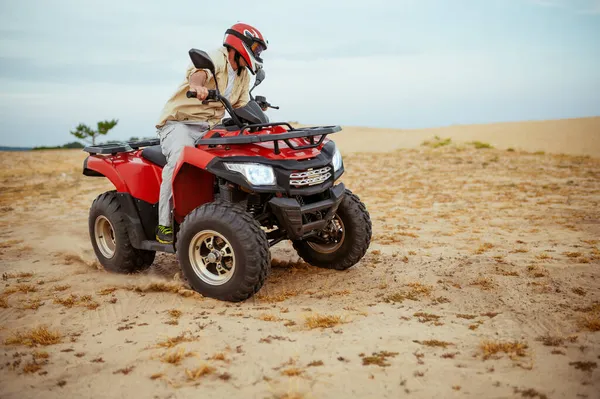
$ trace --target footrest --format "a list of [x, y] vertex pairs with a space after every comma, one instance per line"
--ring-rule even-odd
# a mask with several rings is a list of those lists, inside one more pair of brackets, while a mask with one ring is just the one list
[[141, 244], [141, 249], [154, 251], [171, 253], [175, 253], [175, 249], [173, 244], [164, 244], [157, 241], [149, 240], [144, 240]]

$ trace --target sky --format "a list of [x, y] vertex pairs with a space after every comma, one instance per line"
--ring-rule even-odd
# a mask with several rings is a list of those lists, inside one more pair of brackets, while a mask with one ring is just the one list
[[281, 110], [269, 110], [269, 119], [324, 125], [330, 124], [411, 129], [462, 124], [600, 116], [600, 0], [385, 0], [221, 1], [180, 0], [160, 1], [138, 0], [2, 0], [0, 10], [0, 146], [28, 146], [59, 145], [75, 140], [68, 132], [80, 123], [94, 126], [98, 120], [119, 119], [119, 123], [105, 139], [119, 140], [156, 135], [155, 125], [165, 103], [184, 78], [190, 47], [210, 51], [221, 46], [225, 30], [238, 21], [257, 27], [267, 38], [270, 46], [263, 54], [266, 79], [253, 93], [264, 95]]

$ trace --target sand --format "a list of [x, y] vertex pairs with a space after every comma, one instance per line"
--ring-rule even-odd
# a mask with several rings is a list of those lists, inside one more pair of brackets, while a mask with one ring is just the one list
[[[359, 264], [345, 272], [323, 270], [301, 262], [287, 242], [272, 247], [273, 271], [257, 297], [235, 305], [201, 297], [182, 284], [175, 256], [161, 253], [148, 271], [137, 275], [114, 275], [99, 269], [88, 237], [87, 214], [94, 197], [112, 188], [107, 180], [80, 175], [84, 152], [71, 150], [0, 154], [0, 320], [0, 398], [128, 397], [385, 398], [405, 397], [598, 397], [600, 383], [600, 118], [585, 119], [454, 127], [413, 131], [349, 128], [333, 137], [341, 147], [347, 172], [342, 181], [364, 200], [373, 221], [373, 239], [369, 252]], [[474, 141], [491, 144], [496, 148], [475, 148]]]

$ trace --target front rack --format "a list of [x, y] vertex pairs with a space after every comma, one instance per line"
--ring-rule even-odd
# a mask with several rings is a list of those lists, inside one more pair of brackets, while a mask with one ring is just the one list
[[[202, 138], [196, 141], [196, 145], [234, 145], [264, 142], [274, 142], [274, 154], [280, 154], [279, 141], [285, 142], [288, 147], [293, 150], [298, 150], [318, 147], [322, 144], [327, 135], [341, 131], [340, 126], [307, 127], [299, 129], [295, 129], [288, 122], [281, 122], [277, 123], [271, 123], [248, 125], [243, 127], [238, 135], [231, 137]], [[269, 134], [243, 135], [244, 132], [251, 129], [278, 126], [285, 125], [290, 129], [284, 133]], [[305, 138], [310, 144], [300, 146], [292, 144], [290, 140], [295, 138]], [[315, 139], [318, 135], [319, 139]]]

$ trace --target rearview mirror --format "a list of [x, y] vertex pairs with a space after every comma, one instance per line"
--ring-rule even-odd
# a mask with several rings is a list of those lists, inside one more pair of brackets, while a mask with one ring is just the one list
[[209, 55], [205, 51], [194, 49], [189, 50], [189, 55], [194, 65], [198, 69], [208, 69], [214, 76], [215, 72], [215, 68], [213, 63]]
[[256, 76], [254, 85], [257, 86], [265, 79], [265, 73], [264, 69], [260, 68], [256, 73]]

